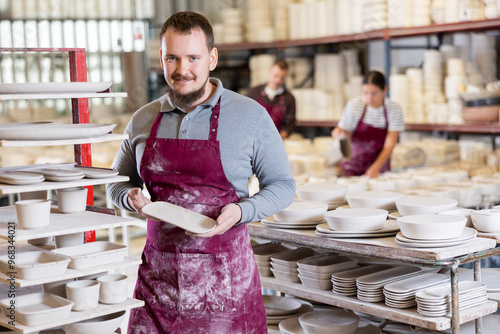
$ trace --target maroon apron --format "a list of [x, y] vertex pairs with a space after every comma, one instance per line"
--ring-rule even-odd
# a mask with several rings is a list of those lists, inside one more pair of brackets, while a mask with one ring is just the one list
[[284, 118], [285, 112], [285, 95], [284, 93], [279, 96], [279, 102], [277, 105], [273, 104], [267, 104], [263, 103], [263, 96], [264, 98], [266, 92], [262, 91], [257, 101], [260, 104], [266, 109], [274, 123], [279, 132], [280, 131], [282, 127], [282, 123]]
[[[363, 122], [364, 117], [367, 109], [366, 104], [365, 106], [361, 118], [355, 130], [350, 139], [351, 145], [351, 150], [352, 154], [349, 160], [341, 163], [342, 172], [342, 176], [362, 176], [378, 157], [383, 148], [388, 130], [388, 120], [386, 108], [384, 104], [384, 115], [386, 123], [386, 127], [382, 129], [374, 127]], [[390, 161], [389, 161], [378, 171], [382, 173], [390, 170]]]
[[[267, 333], [267, 321], [261, 293], [261, 286], [246, 224], [236, 225], [221, 235], [205, 238], [187, 235], [186, 231], [170, 224], [147, 220], [147, 237], [134, 294], [135, 298], [145, 301], [145, 306], [131, 310], [128, 332], [145, 334], [166, 333]], [[142, 177], [153, 201], [166, 201], [216, 219], [225, 205], [238, 202], [240, 198], [225, 176], [221, 162], [220, 148], [217, 139], [220, 99], [212, 111], [209, 140], [200, 140], [155, 138], [163, 113], [156, 118], [146, 145], [140, 168]]]

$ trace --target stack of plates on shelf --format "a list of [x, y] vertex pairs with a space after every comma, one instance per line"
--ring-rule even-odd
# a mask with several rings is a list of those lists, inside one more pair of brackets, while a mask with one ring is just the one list
[[353, 193], [349, 192], [345, 195], [348, 203], [351, 208], [375, 208], [382, 209], [390, 211], [396, 209], [395, 201], [403, 196], [401, 193], [389, 191], [364, 191]]
[[347, 231], [342, 231], [332, 230], [327, 223], [320, 224], [316, 226], [316, 234], [321, 237], [328, 238], [374, 238], [392, 236], [396, 235], [398, 233], [399, 229], [397, 222], [393, 220], [386, 220], [382, 229], [369, 231], [361, 231], [357, 230]]
[[261, 223], [267, 227], [276, 228], [302, 229], [313, 228], [324, 221], [324, 215], [328, 208], [328, 205], [324, 203], [312, 201], [300, 201], [298, 200], [293, 202], [290, 206], [268, 218], [261, 220]]
[[[279, 323], [279, 329], [281, 333], [286, 334], [304, 334], [306, 333], [302, 327], [299, 321], [299, 317], [298, 316], [294, 317], [291, 317], [284, 320]], [[355, 334], [380, 334], [381, 332], [379, 328], [373, 325], [361, 321], [358, 323], [358, 327], [354, 333]]]
[[384, 301], [384, 296], [383, 291], [384, 285], [412, 277], [417, 276], [422, 274], [422, 269], [414, 266], [400, 266], [379, 272], [362, 276], [356, 279], [357, 293], [357, 298], [360, 300], [370, 302], [379, 302]]
[[94, 93], [106, 91], [112, 84], [112, 82], [41, 82], [39, 83], [3, 83], [0, 88], [0, 94], [35, 94], [56, 93], [60, 94], [69, 93]]
[[369, 265], [345, 271], [333, 273], [331, 276], [333, 287], [332, 292], [347, 296], [355, 296], [357, 293], [356, 280], [358, 277], [378, 272], [392, 268], [392, 266], [388, 265]]
[[268, 243], [264, 244], [253, 246], [254, 255], [256, 264], [260, 275], [265, 277], [272, 276], [270, 261], [270, 259], [272, 256], [284, 251], [290, 250], [290, 249], [280, 244]]
[[[451, 288], [450, 284], [444, 284], [442, 285], [423, 290], [416, 293], [415, 297], [417, 304], [417, 312], [426, 316], [443, 316], [448, 314], [451, 309]], [[473, 281], [458, 281], [459, 301], [459, 310], [461, 311], [465, 309], [480, 305], [488, 300], [485, 283]]]
[[305, 313], [309, 312], [313, 310], [313, 305], [306, 301], [287, 297], [269, 296], [263, 295], [264, 305], [266, 309], [267, 320], [268, 324], [278, 324], [284, 320], [293, 317], [297, 317]]
[[339, 210], [333, 210], [325, 213], [325, 218], [330, 228], [335, 231], [356, 231], [360, 232], [381, 230], [384, 226], [387, 219], [388, 211], [383, 209], [363, 208], [347, 208]]
[[11, 140], [54, 140], [75, 139], [97, 137], [105, 135], [113, 130], [116, 126], [116, 124], [96, 124], [92, 123], [78, 124], [38, 124], [21, 123], [17, 124], [0, 125], [0, 139]]
[[438, 285], [449, 282], [450, 278], [449, 275], [433, 273], [425, 273], [421, 275], [385, 285], [383, 291], [385, 298], [385, 304], [391, 307], [398, 308], [407, 308], [416, 306], [415, 295], [418, 291]]
[[345, 199], [345, 195], [347, 191], [347, 186], [334, 183], [309, 183], [297, 187], [297, 195], [300, 200], [307, 201], [313, 201], [320, 202], [328, 204], [328, 209], [330, 210], [334, 209], [339, 206], [347, 204]]
[[28, 171], [37, 174], [42, 174], [46, 180], [51, 181], [56, 181], [60, 182], [71, 181], [81, 179], [85, 177], [84, 173], [80, 171], [71, 169], [63, 168], [42, 168], [38, 169]]
[[303, 285], [313, 288], [324, 290], [328, 290], [332, 289], [332, 284], [331, 277], [332, 273], [356, 267], [358, 261], [344, 256], [339, 256], [336, 254], [322, 254], [310, 257], [297, 262], [298, 270], [298, 276]]
[[41, 174], [37, 174], [26, 172], [6, 172], [0, 174], [0, 183], [15, 185], [26, 185], [40, 183], [46, 179]]
[[295, 249], [282, 252], [276, 255], [271, 257], [271, 264], [272, 268], [270, 269], [273, 273], [276, 279], [294, 283], [299, 283], [300, 281], [298, 275], [297, 262], [303, 259], [313, 256], [318, 254], [314, 250], [304, 247]]
[[460, 237], [443, 239], [413, 239], [404, 237], [401, 232], [396, 235], [395, 239], [396, 243], [402, 246], [413, 248], [432, 248], [449, 247], [459, 245], [470, 241], [474, 239], [477, 234], [477, 230], [471, 228], [465, 227], [463, 233]]
[[431, 23], [431, 0], [421, 0], [417, 1], [413, 1], [413, 26], [423, 26], [430, 25]]
[[367, 31], [383, 29], [387, 27], [387, 4], [385, 0], [368, 0], [363, 3], [363, 13], [364, 31]]

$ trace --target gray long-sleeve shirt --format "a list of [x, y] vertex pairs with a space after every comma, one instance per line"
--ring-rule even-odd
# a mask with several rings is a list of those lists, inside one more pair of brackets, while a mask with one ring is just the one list
[[[146, 105], [134, 113], [125, 131], [129, 135], [129, 139], [123, 141], [113, 166], [119, 173], [131, 177], [129, 182], [109, 184], [107, 190], [114, 204], [123, 209], [134, 211], [127, 203], [127, 193], [129, 189], [136, 187], [142, 188], [144, 183], [140, 175], [140, 167], [146, 141], [158, 112], [164, 113], [157, 134], [158, 138], [198, 139], [208, 140], [211, 110], [221, 96], [221, 105], [217, 138], [220, 145], [222, 166], [228, 180], [234, 187], [241, 199], [239, 203], [242, 211], [242, 223], [253, 222], [274, 214], [290, 205], [295, 195], [295, 184], [288, 159], [280, 136], [266, 110], [255, 101], [234, 92], [224, 89], [219, 79], [210, 78], [210, 82], [217, 86], [215, 93], [204, 103], [187, 113], [178, 108], [174, 107], [166, 95]], [[254, 174], [259, 179], [260, 191], [249, 199], [248, 180]]]

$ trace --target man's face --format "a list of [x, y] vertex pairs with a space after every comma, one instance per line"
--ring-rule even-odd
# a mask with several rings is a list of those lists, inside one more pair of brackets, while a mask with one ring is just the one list
[[210, 71], [214, 69], [217, 63], [217, 51], [214, 47], [210, 52], [206, 44], [206, 35], [199, 29], [193, 29], [188, 35], [177, 31], [169, 30], [163, 35], [160, 53], [161, 64], [167, 84], [167, 91], [175, 104], [181, 107], [190, 107], [195, 106], [207, 99], [210, 95], [209, 83], [208, 80]]
[[270, 70], [270, 77], [269, 82], [268, 84], [270, 88], [276, 90], [280, 88], [284, 83], [286, 79], [287, 74], [287, 70], [285, 70], [281, 69], [278, 65], [274, 65]]

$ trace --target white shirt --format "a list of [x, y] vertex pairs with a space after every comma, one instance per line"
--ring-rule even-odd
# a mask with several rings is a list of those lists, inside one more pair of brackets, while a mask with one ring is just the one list
[[[357, 98], [349, 101], [346, 105], [338, 125], [341, 128], [347, 131], [353, 132], [356, 128], [361, 118], [365, 106], [361, 99]], [[399, 105], [390, 101], [386, 97], [384, 104], [387, 110], [388, 127], [388, 131], [404, 131], [403, 111]], [[363, 122], [374, 127], [382, 129], [386, 127], [386, 123], [384, 115], [384, 107], [374, 108], [368, 106], [364, 117]]]

